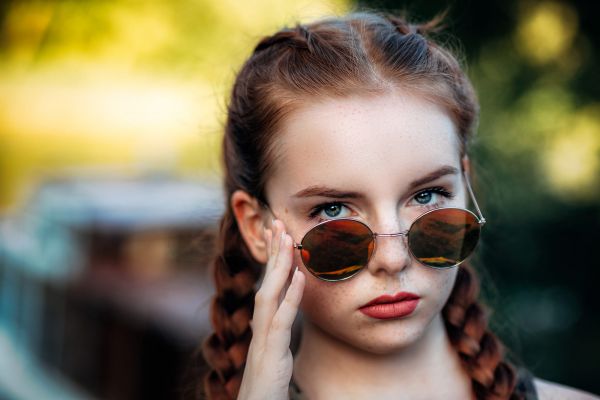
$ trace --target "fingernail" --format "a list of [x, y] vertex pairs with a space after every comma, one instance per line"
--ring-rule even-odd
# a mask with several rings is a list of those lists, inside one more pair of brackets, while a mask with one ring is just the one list
[[285, 239], [285, 232], [283, 231], [282, 230], [280, 239], [281, 243], [283, 243]]

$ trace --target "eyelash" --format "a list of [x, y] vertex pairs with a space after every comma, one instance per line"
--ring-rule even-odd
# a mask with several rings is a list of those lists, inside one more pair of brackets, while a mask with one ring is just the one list
[[[454, 198], [454, 194], [442, 187], [432, 187], [420, 191], [413, 196], [411, 200], [413, 200], [418, 196], [424, 193], [438, 194], [442, 196], [447, 199], [451, 199]], [[329, 207], [333, 205], [337, 205], [347, 207], [346, 203], [340, 202], [328, 202], [319, 204], [312, 208], [309, 214], [309, 220], [316, 218], [319, 213]], [[439, 208], [438, 204], [432, 205], [422, 205], [426, 210], [432, 209]], [[319, 218], [320, 222], [327, 219]]]
[[[421, 194], [426, 193], [430, 193], [437, 194], [441, 195], [445, 199], [453, 199], [455, 195], [451, 192], [442, 187], [432, 187], [434, 188], [429, 188], [421, 191], [417, 193], [413, 196], [413, 200], [414, 199]], [[428, 210], [438, 208], [440, 207], [439, 203], [436, 203], [432, 205], [426, 204], [427, 205], [422, 205], [424, 208]]]

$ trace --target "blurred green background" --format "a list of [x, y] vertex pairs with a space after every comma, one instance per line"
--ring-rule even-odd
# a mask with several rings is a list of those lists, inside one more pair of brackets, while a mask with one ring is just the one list
[[[6, 220], [33, 213], [30, 207], [44, 183], [65, 180], [86, 181], [104, 177], [135, 180], [146, 177], [216, 183], [219, 178], [219, 143], [227, 95], [237, 69], [261, 37], [285, 25], [347, 11], [357, 7], [406, 12], [413, 20], [426, 20], [448, 7], [447, 29], [436, 38], [460, 54], [478, 93], [482, 108], [477, 140], [471, 150], [477, 173], [476, 188], [488, 221], [477, 259], [483, 283], [484, 297], [493, 310], [491, 325], [511, 350], [510, 354], [540, 377], [600, 393], [597, 364], [600, 357], [600, 328], [598, 292], [600, 263], [594, 255], [600, 243], [600, 77], [598, 70], [600, 43], [600, 7], [597, 2], [508, 0], [476, 1], [287, 1], [261, 0], [238, 2], [229, 0], [131, 1], [88, 0], [72, 1], [53, 0], [37, 1], [4, 0], [0, 4], [0, 213]], [[140, 398], [146, 395], [132, 387], [123, 389], [116, 380], [100, 386], [91, 371], [84, 379], [65, 372], [68, 381], [90, 395], [102, 398]], [[13, 324], [11, 307], [19, 307], [0, 282], [0, 326]], [[0, 280], [7, 280], [19, 264], [0, 250]], [[161, 249], [173, 245], [165, 236], [154, 235], [137, 242]], [[3, 386], [15, 371], [0, 364], [0, 399]], [[192, 344], [190, 339], [178, 348], [180, 358], [171, 362], [180, 366]], [[96, 236], [97, 222], [84, 224], [89, 244]], [[125, 236], [113, 225], [107, 245]], [[27, 353], [29, 345], [16, 340], [18, 353]], [[121, 253], [133, 258], [130, 244]], [[153, 282], [168, 276], [156, 271]], [[44, 361], [41, 370], [51, 368], [52, 362]], [[152, 364], [152, 352], [143, 357]], [[172, 232], [175, 222], [162, 230]]]

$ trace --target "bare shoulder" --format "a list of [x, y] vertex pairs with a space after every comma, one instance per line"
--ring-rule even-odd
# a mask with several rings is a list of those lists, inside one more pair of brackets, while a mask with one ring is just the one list
[[600, 397], [586, 392], [553, 382], [547, 381], [538, 378], [534, 378], [534, 383], [540, 400], [600, 400]]

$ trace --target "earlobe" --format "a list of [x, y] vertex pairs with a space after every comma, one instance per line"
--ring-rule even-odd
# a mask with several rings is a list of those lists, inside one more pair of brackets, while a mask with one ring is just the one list
[[265, 225], [261, 207], [257, 199], [246, 192], [242, 190], [236, 190], [232, 195], [230, 199], [230, 205], [239, 229], [247, 247], [256, 261], [263, 264], [267, 262], [267, 258], [266, 243], [264, 235]]

